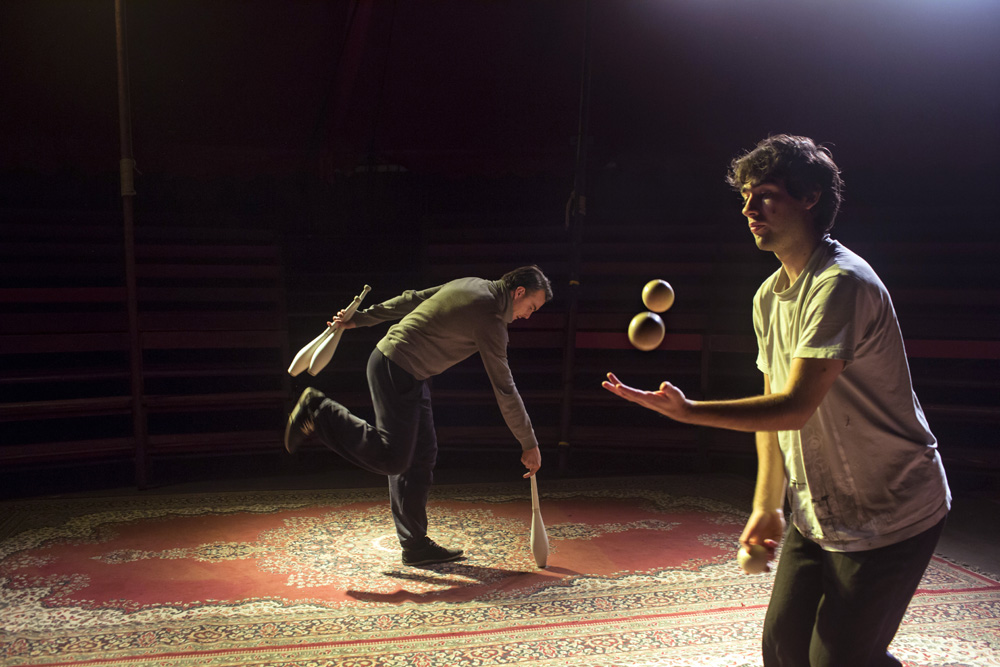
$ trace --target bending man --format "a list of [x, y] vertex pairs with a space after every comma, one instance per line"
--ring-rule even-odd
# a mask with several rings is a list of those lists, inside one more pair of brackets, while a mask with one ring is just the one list
[[457, 560], [463, 550], [441, 547], [427, 536], [427, 503], [438, 452], [428, 379], [479, 352], [503, 416], [522, 449], [521, 460], [530, 478], [541, 466], [541, 456], [532, 426], [516, 387], [507, 361], [508, 323], [518, 319], [527, 319], [553, 297], [550, 282], [536, 265], [514, 269], [496, 281], [467, 277], [421, 291], [411, 291], [358, 312], [347, 323], [341, 319], [343, 310], [332, 321], [347, 329], [399, 319], [377, 344], [368, 361], [367, 375], [376, 418], [374, 426], [350, 413], [346, 408], [315, 389], [307, 388], [290, 414], [285, 435], [285, 448], [292, 454], [311, 436], [359, 467], [389, 477], [391, 509], [401, 547], [403, 564], [420, 565]]

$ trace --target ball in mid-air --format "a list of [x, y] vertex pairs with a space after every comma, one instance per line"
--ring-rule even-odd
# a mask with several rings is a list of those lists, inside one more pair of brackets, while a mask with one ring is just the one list
[[628, 327], [628, 339], [634, 347], [643, 351], [649, 351], [658, 347], [665, 337], [665, 327], [663, 321], [657, 314], [650, 312], [642, 312], [633, 317]]
[[649, 310], [658, 313], [666, 311], [673, 305], [675, 298], [675, 294], [673, 288], [667, 281], [660, 279], [655, 279], [648, 282], [644, 287], [642, 291], [642, 298], [643, 302]]
[[740, 567], [746, 574], [758, 574], [769, 571], [768, 551], [763, 545], [750, 545], [749, 550], [742, 546], [737, 553], [737, 560]]

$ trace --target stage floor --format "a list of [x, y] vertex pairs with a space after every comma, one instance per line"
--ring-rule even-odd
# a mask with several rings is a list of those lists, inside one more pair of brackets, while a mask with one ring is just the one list
[[[331, 454], [321, 450], [301, 453], [298, 457], [289, 457], [283, 453], [275, 457], [259, 457], [234, 463], [234, 459], [214, 460], [186, 459], [163, 464], [151, 487], [141, 491], [127, 484], [129, 473], [128, 465], [101, 481], [102, 473], [90, 467], [38, 471], [35, 482], [29, 472], [19, 477], [17, 471], [6, 471], [4, 485], [22, 489], [9, 500], [52, 497], [73, 498], [131, 495], [187, 494], [238, 491], [376, 488], [385, 484], [384, 478], [352, 467]], [[937, 551], [949, 559], [982, 571], [1000, 574], [1000, 478], [965, 471], [948, 471], [954, 499], [952, 509]], [[468, 464], [476, 455], [467, 453], [462, 457], [442, 454], [442, 464], [435, 472], [435, 485], [517, 482], [520, 472], [515, 456], [499, 456], [494, 449], [483, 457], [482, 465]], [[600, 457], [589, 451], [589, 460], [580, 455], [574, 461], [575, 472], [566, 478], [587, 486], [598, 480], [620, 477], [639, 479], [661, 475], [672, 466], [657, 459], [646, 466], [630, 464], [603, 467]], [[747, 494], [752, 494], [753, 470], [745, 463], [734, 472], [722, 475]], [[555, 456], [548, 456], [539, 475], [539, 482], [557, 479]], [[644, 468], [651, 474], [638, 474], [631, 471]], [[698, 473], [678, 472], [679, 477]], [[0, 539], [3, 535], [3, 524], [0, 518]], [[627, 474], [615, 474], [623, 469]]]
[[[467, 549], [464, 560], [420, 568], [401, 566], [382, 479], [354, 473], [335, 489], [326, 473], [327, 488], [268, 488], [276, 478], [231, 480], [228, 485], [177, 484], [138, 494], [125, 488], [113, 493], [29, 499], [0, 504], [0, 607], [5, 609], [0, 636], [0, 665], [139, 665], [154, 659], [166, 667], [324, 664], [447, 667], [457, 664], [575, 667], [759, 667], [759, 634], [773, 575], [743, 575], [735, 563], [736, 541], [748, 514], [752, 480], [728, 474], [539, 479], [539, 487], [551, 551], [545, 569], [536, 567], [527, 544], [531, 512], [527, 480], [476, 481], [451, 479], [450, 471], [433, 490], [429, 511], [434, 538]], [[997, 648], [999, 579], [945, 557], [933, 559], [893, 648], [908, 667], [977, 666]]]

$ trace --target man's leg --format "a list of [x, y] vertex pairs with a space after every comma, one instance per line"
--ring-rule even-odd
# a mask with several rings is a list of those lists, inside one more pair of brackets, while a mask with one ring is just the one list
[[805, 539], [793, 525], [785, 536], [765, 618], [762, 641], [764, 667], [807, 667], [809, 663], [809, 652], [816, 610], [823, 598], [823, 551], [817, 544]]
[[393, 475], [405, 470], [410, 463], [416, 441], [420, 407], [421, 383], [386, 358], [376, 348], [370, 357], [368, 367], [368, 379], [377, 419], [377, 427], [354, 415], [344, 406], [313, 389], [307, 389], [290, 417], [289, 430], [299, 427], [303, 430], [313, 431], [323, 444], [354, 464], [376, 474]]
[[810, 664], [814, 667], [849, 665], [860, 667], [895, 667], [902, 663], [886, 652], [892, 640], [932, 556], [944, 525], [944, 519], [929, 530], [896, 544], [868, 551], [840, 553], [829, 552], [825, 569], [826, 593], [818, 611], [810, 654]]
[[[429, 384], [425, 381], [418, 381], [382, 355], [373, 356], [368, 370], [379, 431], [393, 434], [406, 431], [406, 465], [388, 475], [391, 509], [402, 551], [403, 564], [418, 565], [451, 561], [461, 557], [463, 550], [441, 547], [427, 537], [427, 505], [438, 451]], [[406, 414], [406, 424], [400, 424], [400, 414]], [[398, 443], [393, 435], [391, 442], [394, 449]]]
[[434, 427], [429, 387], [424, 383], [416, 442], [412, 459], [408, 468], [400, 474], [389, 476], [389, 487], [392, 513], [400, 543], [404, 551], [426, 546], [427, 541], [427, 529], [428, 525], [426, 508], [433, 479], [433, 471], [436, 461], [438, 449]]

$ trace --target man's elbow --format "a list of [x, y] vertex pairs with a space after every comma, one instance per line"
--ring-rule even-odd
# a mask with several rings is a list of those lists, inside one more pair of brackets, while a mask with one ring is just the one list
[[812, 411], [807, 413], [797, 412], [789, 417], [789, 428], [784, 430], [793, 430], [797, 431], [803, 429], [815, 411]]
[[779, 428], [774, 430], [798, 431], [802, 429], [814, 415], [818, 406], [814, 405], [810, 402], [804, 401], [793, 396], [788, 396], [784, 406], [780, 420]]

